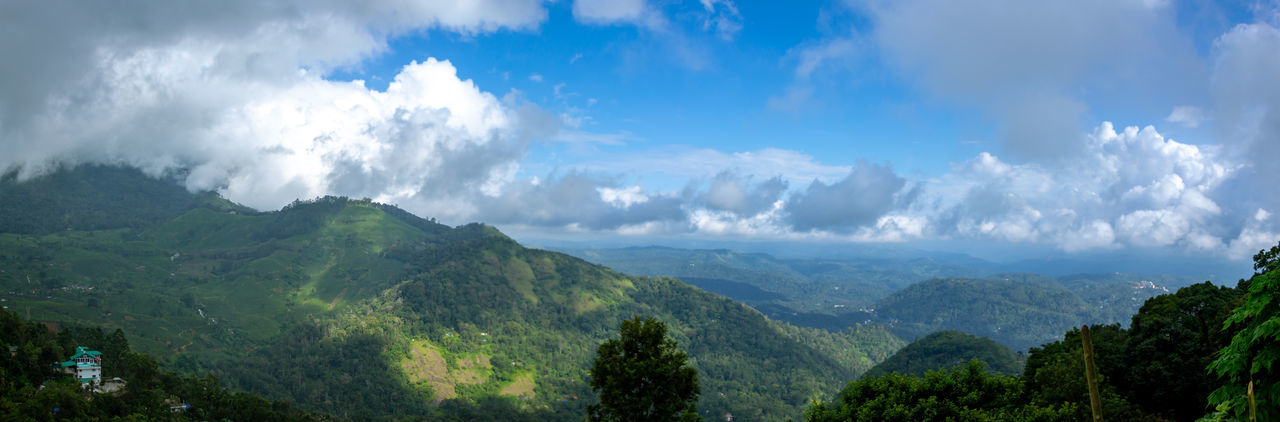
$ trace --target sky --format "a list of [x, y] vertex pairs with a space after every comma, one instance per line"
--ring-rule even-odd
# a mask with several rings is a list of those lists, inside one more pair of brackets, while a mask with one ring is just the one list
[[1280, 240], [1280, 189], [1270, 169], [1280, 158], [1280, 1], [1079, 0], [1064, 2], [996, 0], [852, 0], [831, 2], [603, 0], [346, 1], [82, 2], [0, 2], [0, 168], [29, 178], [82, 162], [127, 165], [263, 210], [327, 194], [372, 198], [448, 224], [480, 221], [520, 236], [648, 241], [821, 242], [857, 245], [938, 244], [957, 250], [992, 247], [1066, 255], [1152, 253], [1244, 260]]

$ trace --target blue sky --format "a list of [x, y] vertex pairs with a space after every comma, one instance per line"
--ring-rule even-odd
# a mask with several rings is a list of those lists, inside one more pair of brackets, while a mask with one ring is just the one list
[[[665, 4], [674, 35], [661, 34], [627, 23], [584, 25], [574, 19], [571, 4], [549, 4], [547, 20], [535, 30], [499, 32], [480, 36], [443, 33], [414, 34], [391, 40], [387, 53], [331, 75], [333, 79], [364, 79], [371, 88], [384, 89], [405, 63], [432, 57], [450, 60], [459, 70], [459, 75], [494, 93], [516, 92], [549, 111], [590, 118], [581, 130], [604, 136], [615, 136], [624, 142], [593, 147], [614, 153], [653, 148], [657, 145], [684, 145], [740, 152], [780, 146], [794, 148], [838, 164], [864, 159], [893, 162], [900, 170], [931, 176], [944, 173], [949, 163], [971, 158], [991, 131], [973, 113], [923, 98], [879, 62], [855, 57], [823, 65], [814, 76], [824, 86], [810, 99], [786, 107], [770, 104], [785, 97], [796, 71], [798, 50], [821, 42], [835, 26], [852, 32], [858, 19], [842, 5], [817, 2], [786, 4], [767, 2], [736, 4], [742, 28], [724, 38], [716, 30], [704, 28], [705, 8], [697, 2]], [[563, 145], [535, 149], [532, 161], [572, 166], [578, 158], [557, 154]], [[691, 50], [689, 58], [671, 52], [675, 43]], [[821, 24], [833, 16], [838, 16], [843, 22]]]
[[324, 194], [368, 197], [452, 224], [482, 220], [520, 238], [603, 239], [625, 243], [738, 242], [944, 245], [951, 250], [983, 249], [1087, 256], [1102, 254], [1192, 255], [1240, 261], [1280, 239], [1280, 189], [1267, 171], [1280, 152], [1280, 2], [1140, 0], [1051, 2], [938, 0], [798, 2], [603, 0], [518, 0], [333, 2], [244, 0], [201, 6], [163, 3], [87, 4], [59, 1], [0, 5], [0, 23], [11, 34], [0, 42], [8, 61], [0, 65], [0, 166], [31, 177], [63, 164], [90, 162], [136, 166], [156, 176], [176, 175], [192, 190], [214, 189], [233, 200], [264, 210]]

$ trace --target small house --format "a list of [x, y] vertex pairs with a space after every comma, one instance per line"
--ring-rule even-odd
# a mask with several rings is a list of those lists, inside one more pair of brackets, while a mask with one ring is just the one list
[[85, 347], [77, 347], [76, 352], [66, 361], [59, 364], [64, 371], [75, 376], [81, 383], [90, 384], [101, 384], [101, 374], [102, 352], [89, 350]]

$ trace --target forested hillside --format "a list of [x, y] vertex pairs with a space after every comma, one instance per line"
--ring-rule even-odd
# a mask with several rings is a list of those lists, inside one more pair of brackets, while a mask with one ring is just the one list
[[982, 361], [986, 370], [1003, 375], [1016, 375], [1021, 373], [1025, 364], [1025, 357], [1019, 355], [1010, 349], [988, 338], [975, 336], [957, 331], [946, 330], [936, 332], [912, 342], [866, 372], [863, 376], [878, 376], [890, 373], [898, 373], [911, 376], [920, 376], [931, 370], [940, 370], [963, 365], [974, 360]]
[[[366, 419], [444, 415], [461, 418], [578, 419], [591, 394], [584, 380], [594, 346], [612, 335], [620, 320], [642, 314], [664, 320], [699, 372], [704, 392], [698, 408], [706, 415], [733, 414], [752, 419], [795, 417], [808, 402], [861, 373], [904, 344], [884, 328], [862, 327], [836, 333], [788, 326], [768, 319], [751, 308], [669, 278], [632, 277], [561, 254], [524, 248], [491, 227], [476, 224], [450, 228], [386, 205], [334, 197], [297, 202], [277, 212], [254, 213], [211, 194], [189, 195], [183, 200], [143, 193], [126, 205], [146, 210], [148, 198], [163, 198], [172, 211], [103, 225], [0, 233], [0, 278], [5, 306], [34, 320], [125, 329], [136, 348], [157, 357], [164, 367], [192, 374], [212, 373], [237, 388], [342, 417]], [[66, 172], [27, 182], [43, 185], [38, 191], [11, 180], [0, 186], [0, 195], [40, 195], [25, 212], [37, 227], [60, 227], [63, 209], [92, 209], [98, 197], [123, 189], [160, 185], [136, 171], [106, 168], [120, 184], [94, 185], [101, 195], [80, 195], [81, 190], [59, 190]]]
[[[118, 329], [108, 335], [98, 327], [65, 327], [53, 333], [46, 325], [23, 320], [11, 312], [0, 310], [0, 350], [8, 351], [9, 355], [0, 360], [0, 419], [12, 421], [23, 420], [261, 420], [287, 421], [330, 420], [328, 416], [300, 410], [286, 402], [271, 402], [249, 394], [228, 391], [215, 377], [182, 376], [158, 368], [156, 361], [147, 355], [133, 353], [123, 332]], [[83, 389], [78, 381], [51, 364], [68, 359], [78, 346], [101, 352], [102, 380], [124, 379], [123, 387], [111, 392], [90, 393]], [[175, 406], [184, 407], [179, 411], [170, 411]]]
[[914, 284], [893, 294], [874, 305], [877, 320], [887, 321], [894, 332], [904, 339], [913, 340], [939, 330], [955, 330], [988, 337], [1017, 351], [1023, 351], [1059, 337], [1061, 332], [1082, 324], [1105, 324], [1126, 321], [1144, 300], [1167, 292], [1166, 288], [1151, 282], [1101, 281], [1079, 287], [1048, 278], [1024, 274], [1005, 274], [983, 279], [950, 278], [930, 280]]

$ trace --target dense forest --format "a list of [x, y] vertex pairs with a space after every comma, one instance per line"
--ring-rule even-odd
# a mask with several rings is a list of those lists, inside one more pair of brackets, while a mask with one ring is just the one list
[[920, 376], [929, 371], [963, 365], [970, 361], [977, 360], [983, 362], [987, 371], [1005, 375], [1016, 375], [1022, 373], [1025, 363], [1025, 357], [1002, 345], [986, 337], [980, 337], [952, 330], [945, 330], [936, 332], [912, 342], [866, 372], [863, 376], [878, 376], [890, 373], [898, 373], [911, 376]]
[[[286, 402], [272, 402], [250, 394], [229, 391], [216, 377], [181, 376], [159, 368], [156, 361], [149, 356], [132, 352], [124, 333], [118, 329], [108, 334], [98, 327], [65, 327], [53, 332], [48, 325], [27, 321], [8, 311], [0, 310], [0, 351], [8, 351], [9, 355], [0, 360], [0, 419], [13, 420], [263, 420], [288, 421], [329, 420], [327, 416], [301, 410]], [[102, 379], [120, 378], [127, 381], [123, 390], [110, 393], [92, 393], [82, 388], [79, 381], [61, 371], [54, 363], [65, 360], [80, 346], [102, 352]], [[181, 411], [172, 411], [172, 407], [182, 407]]]
[[[1099, 377], [1102, 416], [1108, 420], [1250, 420], [1250, 407], [1257, 411], [1256, 420], [1276, 420], [1280, 415], [1280, 368], [1273, 366], [1280, 354], [1280, 266], [1280, 245], [1255, 256], [1256, 275], [1232, 288], [1205, 283], [1193, 285], [1147, 300], [1126, 329], [1117, 324], [1092, 327], [1093, 352]], [[1031, 349], [1022, 376], [992, 375], [976, 360], [961, 368], [927, 371], [922, 378], [898, 374], [870, 375], [849, 384], [833, 401], [815, 404], [805, 416], [810, 421], [963, 419], [967, 420], [1089, 420], [1091, 405], [1086, 381], [1081, 329], [1072, 329], [1059, 340]], [[1250, 405], [1247, 390], [1255, 391], [1254, 403]]]

